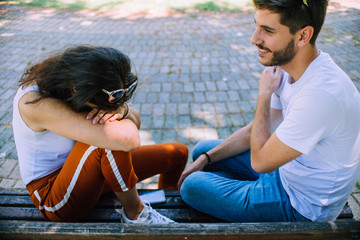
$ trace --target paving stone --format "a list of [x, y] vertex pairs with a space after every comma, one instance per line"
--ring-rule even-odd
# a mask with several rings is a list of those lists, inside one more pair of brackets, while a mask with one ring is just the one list
[[168, 142], [172, 142], [177, 141], [176, 137], [177, 135], [177, 131], [175, 130], [168, 130], [163, 132], [163, 137], [162, 142], [164, 143]]
[[206, 103], [207, 102], [212, 102], [216, 103], [217, 101], [217, 96], [215, 92], [205, 92]]
[[176, 115], [178, 113], [177, 108], [178, 108], [178, 104], [174, 103], [168, 103], [166, 106], [166, 115]]
[[177, 102], [175, 103], [181, 102], [181, 100], [182, 94], [179, 92], [172, 92], [172, 94], [170, 96], [170, 102]]
[[166, 105], [163, 103], [158, 103], [160, 104], [156, 104], [154, 107], [153, 112], [154, 116], [161, 116], [165, 114], [165, 109]]
[[[17, 163], [17, 160], [11, 160], [16, 162], [14, 163], [16, 164], [15, 167], [9, 176], [9, 178], [16, 180], [21, 180], [20, 170]], [[8, 159], [7, 161], [9, 161]]]
[[9, 177], [14, 170], [17, 166], [17, 160], [16, 160], [6, 159], [1, 166], [0, 171], [0, 178], [5, 178]]
[[200, 103], [206, 102], [206, 100], [204, 94], [201, 92], [195, 92], [194, 94], [194, 98], [195, 102], [202, 102]]
[[216, 92], [217, 102], [224, 102], [231, 101], [233, 100], [229, 99], [226, 91], [218, 91]]
[[178, 118], [175, 116], [166, 116], [165, 119], [165, 124], [164, 128], [169, 129], [167, 130], [172, 129], [176, 129], [178, 126]]
[[13, 188], [16, 184], [16, 180], [10, 179], [2, 179], [0, 182], [0, 188]]
[[9, 125], [11, 123], [12, 119], [12, 114], [9, 113], [11, 112], [8, 112], [6, 113], [1, 116], [2, 118], [0, 120], [0, 125]]
[[159, 102], [158, 98], [159, 94], [157, 93], [149, 92], [151, 93], [148, 93], [147, 97], [147, 101], [145, 102], [150, 103], [157, 103]]
[[239, 106], [237, 102], [228, 102], [226, 103], [228, 111], [229, 114], [234, 113], [238, 113], [240, 110]]
[[217, 125], [219, 128], [230, 127], [232, 126], [232, 122], [230, 117], [229, 114], [222, 114], [217, 113], [215, 116], [217, 121]]
[[194, 102], [194, 97], [193, 93], [182, 93], [181, 95], [182, 99], [181, 97], [182, 102], [186, 103], [190, 103]]
[[147, 129], [151, 128], [152, 124], [152, 119], [154, 118], [150, 115], [142, 115], [141, 118], [141, 129]]
[[15, 180], [15, 185], [14, 183], [12, 187], [15, 188], [26, 188], [26, 187], [22, 181], [23, 180]]
[[144, 103], [141, 108], [141, 109], [140, 113], [146, 115], [151, 115], [152, 113], [153, 108], [153, 104]]
[[232, 133], [230, 129], [231, 128], [227, 128], [219, 127], [218, 130], [219, 135], [219, 139], [224, 139], [230, 136]]
[[15, 144], [12, 142], [6, 141], [8, 142], [4, 142], [2, 146], [0, 148], [0, 158], [4, 158], [5, 159], [9, 158], [11, 154], [14, 150], [15, 148]]
[[179, 103], [178, 106], [178, 113], [181, 115], [189, 115], [190, 113], [190, 111], [189, 104], [185, 103]]
[[153, 117], [152, 128], [157, 129], [162, 129], [164, 126], [165, 121], [165, 117], [163, 116], [155, 116]]

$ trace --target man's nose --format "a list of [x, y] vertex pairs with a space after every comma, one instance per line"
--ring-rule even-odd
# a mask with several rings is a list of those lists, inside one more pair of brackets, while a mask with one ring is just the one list
[[258, 28], [256, 29], [255, 30], [250, 40], [251, 44], [255, 44], [254, 45], [261, 43], [259, 32]]

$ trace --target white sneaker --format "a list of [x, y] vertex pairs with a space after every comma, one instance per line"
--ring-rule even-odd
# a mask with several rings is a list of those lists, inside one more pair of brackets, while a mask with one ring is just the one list
[[124, 223], [148, 223], [161, 224], [176, 223], [176, 222], [160, 214], [151, 207], [149, 202], [144, 202], [144, 207], [137, 220], [130, 220], [126, 215], [124, 209], [122, 209], [121, 214], [121, 222]]

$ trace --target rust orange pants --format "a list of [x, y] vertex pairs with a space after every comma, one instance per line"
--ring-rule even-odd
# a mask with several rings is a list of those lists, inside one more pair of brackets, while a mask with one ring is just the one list
[[180, 143], [168, 143], [142, 146], [137, 150], [131, 152], [113, 151], [103, 149], [77, 142], [68, 157], [61, 169], [45, 177], [33, 181], [26, 186], [35, 205], [43, 215], [50, 220], [55, 221], [75, 221], [84, 216], [95, 206], [102, 194], [112, 191], [115, 192], [124, 192], [134, 187], [136, 183], [153, 176], [159, 174], [158, 188], [165, 189], [176, 188], [177, 182], [187, 162], [188, 150], [186, 146]]

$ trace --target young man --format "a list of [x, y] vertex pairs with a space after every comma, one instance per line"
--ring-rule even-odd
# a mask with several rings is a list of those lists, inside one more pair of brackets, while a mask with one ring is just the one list
[[261, 63], [266, 67], [261, 76], [255, 116], [253, 121], [224, 140], [202, 141], [195, 146], [193, 153], [194, 162], [182, 175], [178, 184], [182, 198], [191, 206], [203, 212], [231, 222], [278, 221], [334, 221], [340, 213], [355, 184], [360, 171], [360, 94], [350, 79], [333, 61], [329, 55], [317, 49], [315, 42], [324, 21], [328, 2], [324, 0], [253, 0], [256, 10], [254, 21], [257, 27], [251, 39], [251, 43], [257, 45]]

